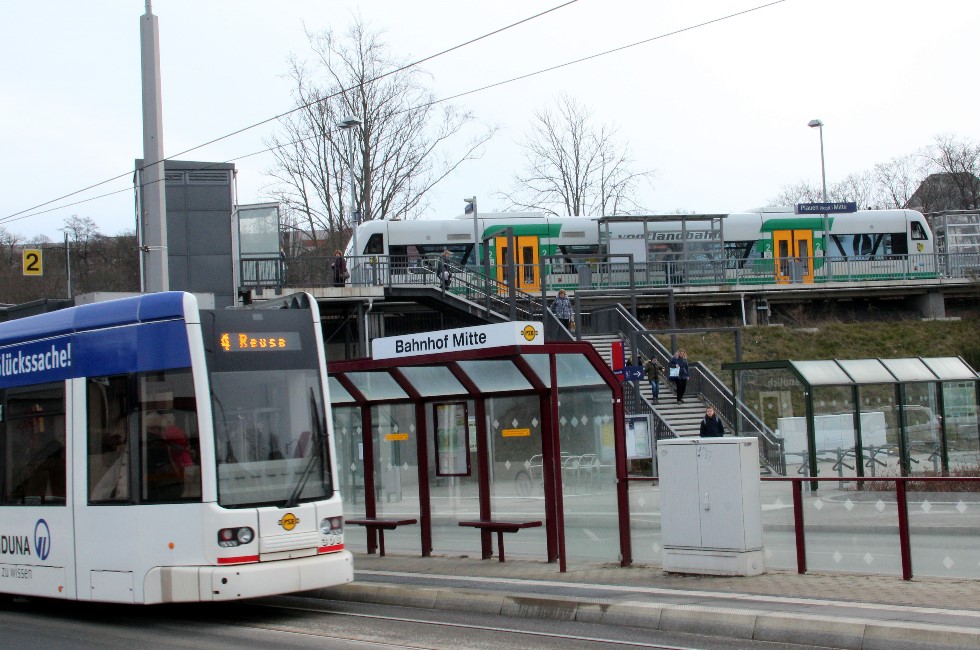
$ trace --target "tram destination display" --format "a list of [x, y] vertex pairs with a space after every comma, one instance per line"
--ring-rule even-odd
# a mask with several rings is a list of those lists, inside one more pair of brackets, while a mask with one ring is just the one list
[[297, 351], [302, 349], [299, 332], [268, 332], [254, 333], [232, 332], [223, 332], [218, 335], [221, 349], [227, 352], [287, 351]]

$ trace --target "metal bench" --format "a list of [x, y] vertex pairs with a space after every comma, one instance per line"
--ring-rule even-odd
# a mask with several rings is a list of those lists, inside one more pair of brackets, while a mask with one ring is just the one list
[[[368, 531], [377, 530], [379, 541], [379, 556], [385, 557], [384, 530], [394, 530], [399, 526], [416, 524], [418, 519], [412, 518], [401, 519], [389, 518], [364, 518], [362, 519], [345, 519], [346, 524], [364, 526]], [[370, 539], [368, 545], [370, 553]]]
[[[503, 521], [491, 520], [485, 521], [482, 520], [478, 521], [462, 521], [457, 524], [462, 527], [472, 527], [497, 533], [499, 556], [499, 561], [504, 563], [505, 559], [503, 533], [515, 533], [522, 529], [536, 527], [541, 527], [542, 521]], [[490, 555], [484, 555], [483, 559], [489, 559]]]

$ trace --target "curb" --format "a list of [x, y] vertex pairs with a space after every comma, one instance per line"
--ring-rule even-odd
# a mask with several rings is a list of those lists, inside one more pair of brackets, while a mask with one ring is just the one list
[[745, 608], [677, 605], [632, 600], [584, 599], [526, 593], [518, 595], [457, 589], [445, 589], [377, 583], [344, 585], [305, 593], [308, 597], [414, 608], [474, 612], [515, 617], [633, 627], [741, 639], [860, 650], [956, 650], [980, 647], [980, 629], [908, 622], [884, 621], [845, 617], [776, 612]]

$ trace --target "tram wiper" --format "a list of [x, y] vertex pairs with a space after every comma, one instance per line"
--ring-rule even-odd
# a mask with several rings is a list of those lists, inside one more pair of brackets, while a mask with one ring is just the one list
[[315, 443], [316, 447], [311, 447], [310, 451], [311, 455], [301, 475], [297, 484], [289, 498], [282, 505], [283, 508], [294, 508], [298, 504], [300, 496], [308, 480], [314, 466], [319, 456], [315, 453], [317, 449], [322, 451], [323, 447], [324, 432], [325, 424], [319, 416], [314, 391], [310, 387], [310, 412]]

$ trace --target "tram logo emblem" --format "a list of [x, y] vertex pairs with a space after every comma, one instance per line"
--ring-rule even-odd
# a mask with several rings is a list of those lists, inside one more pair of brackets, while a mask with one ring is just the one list
[[51, 547], [51, 536], [49, 527], [44, 519], [39, 519], [36, 524], [34, 532], [34, 544], [36, 557], [43, 561], [47, 559], [50, 553]]
[[533, 341], [538, 335], [538, 331], [534, 329], [534, 327], [530, 325], [526, 325], [521, 332], [521, 334], [525, 340], [529, 341]]
[[287, 531], [290, 531], [296, 527], [300, 523], [300, 519], [291, 513], [288, 513], [283, 516], [283, 518], [277, 522], [281, 527]]

